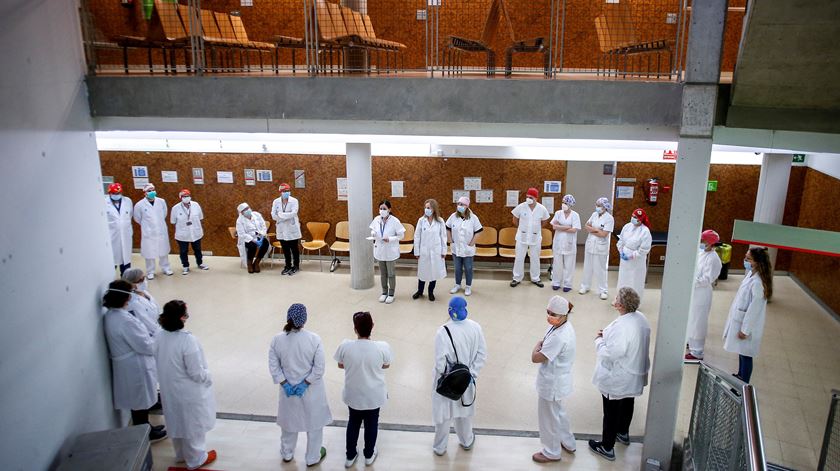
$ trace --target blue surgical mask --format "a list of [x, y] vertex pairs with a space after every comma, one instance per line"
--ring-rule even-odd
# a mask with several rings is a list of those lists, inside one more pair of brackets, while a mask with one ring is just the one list
[[640, 225], [640, 221], [635, 217], [631, 217], [631, 222], [632, 224], [637, 226]]
[[150, 200], [151, 200], [155, 199], [156, 195], [156, 191], [150, 191], [146, 193], [146, 198]]
[[702, 251], [706, 251], [707, 247], [708, 246], [704, 243], [700, 243], [699, 246], [699, 250]]
[[285, 191], [281, 193], [281, 197], [284, 199], [288, 199], [289, 198], [291, 193], [289, 191]]
[[465, 213], [466, 207], [461, 205], [458, 205], [457, 207], [457, 211], [462, 214]]
[[119, 201], [122, 199], [122, 195], [120, 194], [112, 194], [111, 193], [110, 198], [112, 201]]
[[749, 261], [745, 260], [744, 260], [743, 264], [746, 271], [751, 271], [751, 264]]
[[250, 209], [248, 209], [244, 211], [243, 214], [245, 217], [250, 218], [252, 215], [252, 210]]
[[598, 214], [603, 214], [604, 212], [604, 208], [602, 207], [596, 207], [595, 209]]
[[425, 216], [427, 217], [431, 217], [433, 213], [432, 209], [428, 208], [425, 208], [424, 211]]

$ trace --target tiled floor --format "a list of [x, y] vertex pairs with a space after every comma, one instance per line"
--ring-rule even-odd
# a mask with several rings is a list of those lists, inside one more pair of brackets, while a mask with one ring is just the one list
[[[382, 423], [430, 425], [432, 384], [431, 367], [434, 330], [447, 319], [446, 305], [453, 276], [439, 283], [437, 302], [409, 297], [416, 287], [415, 269], [408, 267], [398, 269], [397, 300], [392, 306], [377, 303], [378, 287], [360, 291], [349, 289], [349, 269], [344, 264], [334, 273], [320, 272], [317, 261], [303, 261], [303, 271], [292, 277], [281, 276], [279, 266], [251, 275], [240, 269], [237, 258], [206, 257], [211, 271], [194, 270], [190, 275], [159, 276], [149, 286], [161, 304], [175, 297], [187, 301], [191, 316], [187, 327], [200, 339], [208, 358], [220, 412], [265, 415], [275, 415], [278, 389], [271, 381], [266, 358], [271, 338], [284, 326], [286, 308], [295, 301], [306, 304], [310, 313], [307, 328], [321, 335], [329, 361], [341, 339], [353, 337], [351, 313], [368, 309], [375, 318], [374, 339], [389, 341], [396, 356], [387, 376], [390, 398], [381, 415]], [[768, 460], [799, 469], [815, 469], [832, 388], [840, 388], [840, 326], [787, 277], [779, 276], [776, 280], [761, 353], [756, 359], [753, 383], [757, 388]], [[490, 355], [480, 377], [475, 427], [532, 431], [537, 429], [536, 396], [533, 385], [537, 367], [529, 362], [531, 348], [544, 332], [546, 302], [555, 292], [524, 283], [515, 289], [508, 287], [509, 271], [477, 270], [469, 303], [470, 317], [483, 325]], [[575, 307], [571, 318], [578, 336], [574, 394], [567, 401], [574, 433], [600, 434], [601, 399], [590, 380], [595, 358], [592, 340], [596, 332], [616, 316], [606, 301], [573, 291], [567, 295]], [[530, 454], [538, 447], [536, 439], [492, 437], [481, 440], [489, 444], [501, 440], [505, 445], [478, 447], [472, 454], [456, 453], [454, 462], [427, 456], [431, 435], [414, 432], [383, 432], [382, 451], [404, 448], [405, 456], [417, 457], [418, 468], [456, 468], [503, 460], [510, 469], [529, 466]], [[714, 296], [706, 360], [727, 371], [737, 370], [737, 356], [723, 351], [720, 338], [727, 311], [741, 278], [738, 274], [719, 284]], [[220, 453], [231, 461], [219, 461], [231, 470], [244, 454], [256, 460], [250, 470], [277, 463], [279, 431], [257, 434], [258, 454], [250, 453], [246, 441]], [[334, 419], [347, 419], [347, 410], [341, 401], [342, 371], [330, 360], [324, 379]], [[677, 430], [677, 440], [686, 435], [697, 367], [686, 367]], [[655, 332], [658, 313], [660, 274], [651, 273], [641, 311], [647, 315]], [[631, 435], [643, 435], [648, 390], [636, 403]], [[240, 430], [274, 425], [233, 422], [213, 434]], [[329, 427], [333, 450], [340, 451], [342, 428]], [[381, 466], [403, 454], [384, 453]], [[493, 455], [505, 447], [516, 448], [516, 453]], [[617, 272], [610, 272], [610, 287], [615, 285]], [[632, 470], [638, 466], [637, 458], [626, 463]], [[173, 255], [172, 267], [180, 266]], [[135, 267], [144, 263], [135, 257]]]

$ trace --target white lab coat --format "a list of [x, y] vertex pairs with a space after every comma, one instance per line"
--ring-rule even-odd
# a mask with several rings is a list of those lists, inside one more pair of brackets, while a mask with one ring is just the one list
[[[606, 237], [599, 237], [589, 232], [585, 244], [585, 253], [589, 254], [604, 255], [609, 255], [610, 239], [609, 233]], [[612, 215], [605, 211], [601, 216], [597, 212], [593, 212], [587, 222], [593, 227], [597, 229], [612, 233], [614, 229], [614, 219]]]
[[113, 378], [113, 397], [115, 409], [130, 410], [146, 410], [157, 402], [157, 378], [154, 355], [154, 340], [140, 320], [123, 308], [109, 310], [105, 315], [104, 328], [112, 364]]
[[175, 240], [183, 242], [194, 242], [203, 238], [203, 228], [201, 222], [204, 218], [203, 212], [201, 206], [192, 200], [188, 208], [184, 203], [179, 203], [172, 207], [170, 218], [171, 224], [175, 225]]
[[[752, 271], [745, 276], [731, 305], [723, 336], [724, 350], [746, 356], [753, 357], [758, 355], [764, 328], [766, 313], [766, 305], [767, 301], [764, 295], [764, 288], [760, 276]], [[739, 331], [747, 335], [746, 339], [739, 339], [737, 335]]]
[[[469, 386], [462, 397], [464, 402], [468, 404], [473, 402], [469, 407], [463, 407], [461, 400], [452, 400], [439, 394], [435, 390], [438, 380], [445, 370], [447, 357], [452, 363], [457, 360], [445, 328], [441, 326], [437, 330], [435, 338], [435, 361], [433, 369], [432, 394], [432, 406], [433, 424], [439, 424], [453, 418], [474, 416], [475, 407], [473, 400], [476, 393], [476, 387], [475, 382]], [[461, 321], [450, 320], [444, 325], [448, 327], [457, 350], [457, 356], [461, 363], [468, 366], [473, 377], [476, 381], [485, 363], [487, 355], [485, 338], [479, 324], [469, 319]]]
[[278, 197], [273, 201], [271, 213], [272, 219], [276, 221], [276, 238], [279, 240], [297, 240], [302, 238], [298, 214], [299, 210], [299, 201], [294, 197], [290, 196], [284, 206], [282, 197]]
[[439, 218], [430, 223], [425, 216], [417, 220], [414, 242], [414, 255], [418, 257], [418, 280], [423, 281], [435, 281], [446, 277], [446, 269], [444, 257], [446, 253], [447, 241], [446, 228], [443, 220]]
[[162, 331], [156, 338], [156, 351], [155, 356], [159, 375], [161, 399], [168, 435], [173, 438], [202, 439], [207, 432], [214, 428], [216, 416], [216, 404], [210, 374], [203, 350], [197, 339], [189, 332], [182, 329], [174, 332]]
[[568, 396], [573, 392], [573, 367], [576, 351], [576, 338], [575, 331], [571, 323], [567, 322], [558, 328], [550, 326], [545, 334], [542, 347], [540, 351], [548, 360], [540, 364], [536, 380], [536, 387], [538, 395], [543, 400], [556, 401]]
[[644, 388], [648, 383], [648, 374], [650, 366], [649, 349], [651, 328], [646, 318], [640, 311], [623, 314], [610, 323], [603, 331], [603, 336], [595, 339], [596, 355], [596, 365], [592, 381], [601, 394], [612, 400], [640, 396]]
[[323, 346], [320, 338], [317, 334], [302, 329], [297, 331], [279, 333], [273, 338], [268, 356], [270, 373], [276, 385], [286, 381], [294, 386], [306, 380], [310, 385], [302, 397], [295, 396], [287, 397], [282, 387], [279, 390], [277, 422], [284, 432], [307, 432], [320, 429], [332, 421], [323, 378], [325, 367], [325, 358]]
[[131, 200], [123, 195], [118, 211], [110, 196], [106, 196], [106, 212], [114, 260], [114, 265], [123, 265], [131, 263], [131, 259], [133, 240], [133, 232], [132, 219], [133, 205]]
[[240, 214], [236, 222], [236, 230], [238, 238], [238, 245], [243, 246], [248, 242], [255, 240], [258, 236], [263, 237], [266, 235], [267, 229], [265, 221], [261, 214], [255, 211], [253, 211], [250, 219]]
[[545, 206], [537, 202], [533, 210], [529, 206], [526, 201], [518, 205], [511, 211], [512, 215], [519, 219], [518, 229], [515, 240], [525, 245], [535, 245], [540, 246], [542, 239], [542, 225], [543, 221], [548, 220], [551, 216]]
[[[371, 236], [374, 237], [374, 258], [379, 261], [392, 261], [400, 258], [399, 241], [403, 239], [405, 233], [405, 229], [399, 219], [392, 215], [389, 215], [383, 224], [381, 216], [376, 216], [369, 226], [371, 232]], [[382, 238], [389, 237], [387, 244]]]
[[471, 212], [470, 217], [466, 218], [459, 217], [457, 213], [453, 213], [446, 222], [446, 227], [450, 229], [452, 238], [451, 249], [453, 255], [460, 257], [474, 257], [476, 252], [476, 247], [468, 245], [478, 231], [479, 233], [483, 228], [478, 217], [475, 213]]
[[[577, 233], [554, 231], [552, 249], [555, 254], [568, 255], [576, 254], [577, 248]], [[551, 222], [552, 224], [565, 225], [573, 227], [579, 231], [581, 228], [581, 221], [578, 213], [572, 210], [567, 218], [565, 214], [561, 209], [555, 212]]]
[[707, 336], [709, 314], [711, 309], [713, 284], [718, 277], [722, 267], [721, 261], [715, 250], [709, 251], [699, 251], [696, 264], [694, 288], [691, 307], [688, 320], [687, 336], [691, 349], [696, 348], [692, 344], [695, 339], [700, 352]]
[[617, 286], [617, 290], [623, 287], [633, 288], [638, 294], [641, 302], [644, 294], [645, 281], [647, 268], [647, 255], [650, 251], [652, 240], [649, 228], [643, 224], [636, 226], [628, 222], [622, 229], [617, 244], [618, 251], [625, 254], [631, 260], [620, 260]]
[[162, 330], [158, 320], [161, 310], [155, 299], [150, 293], [145, 292], [149, 299], [135, 292], [131, 295], [127, 309], [131, 313], [145, 326], [152, 337]]
[[135, 222], [139, 224], [141, 228], [141, 255], [146, 259], [155, 259], [168, 255], [170, 251], [170, 244], [166, 219], [168, 209], [164, 199], [158, 197], [152, 205], [146, 197], [142, 199], [135, 204], [133, 217]]

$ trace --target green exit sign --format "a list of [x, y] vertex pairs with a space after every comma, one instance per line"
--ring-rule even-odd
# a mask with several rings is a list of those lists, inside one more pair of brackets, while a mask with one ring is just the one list
[[716, 192], [718, 187], [718, 181], [711, 181], [711, 180], [707, 182], [707, 191], [710, 192]]
[[804, 163], [805, 161], [805, 154], [793, 154], [793, 163]]

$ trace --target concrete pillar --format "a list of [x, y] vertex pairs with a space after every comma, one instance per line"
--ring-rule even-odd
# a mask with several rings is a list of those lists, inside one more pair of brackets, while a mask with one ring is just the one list
[[[792, 154], [763, 154], [763, 158], [753, 221], [770, 224], [781, 224], [783, 217], [792, 161]], [[775, 266], [777, 249], [771, 248], [769, 252], [772, 265]]]
[[686, 67], [686, 82], [683, 88], [681, 125], [668, 236], [667, 255], [663, 277], [660, 307], [652, 368], [641, 469], [646, 470], [671, 469], [671, 463], [683, 370], [683, 361], [687, 321], [693, 289], [697, 247], [702, 226], [712, 145], [712, 136], [717, 98], [721, 53], [727, 6], [727, 0], [709, 0], [693, 3]]
[[370, 143], [346, 143], [346, 163], [348, 186], [348, 219], [350, 228], [350, 253], [351, 289], [368, 289], [374, 286], [373, 247], [371, 242], [365, 239], [370, 236], [369, 226], [373, 216], [372, 199], [372, 178], [371, 147]]

